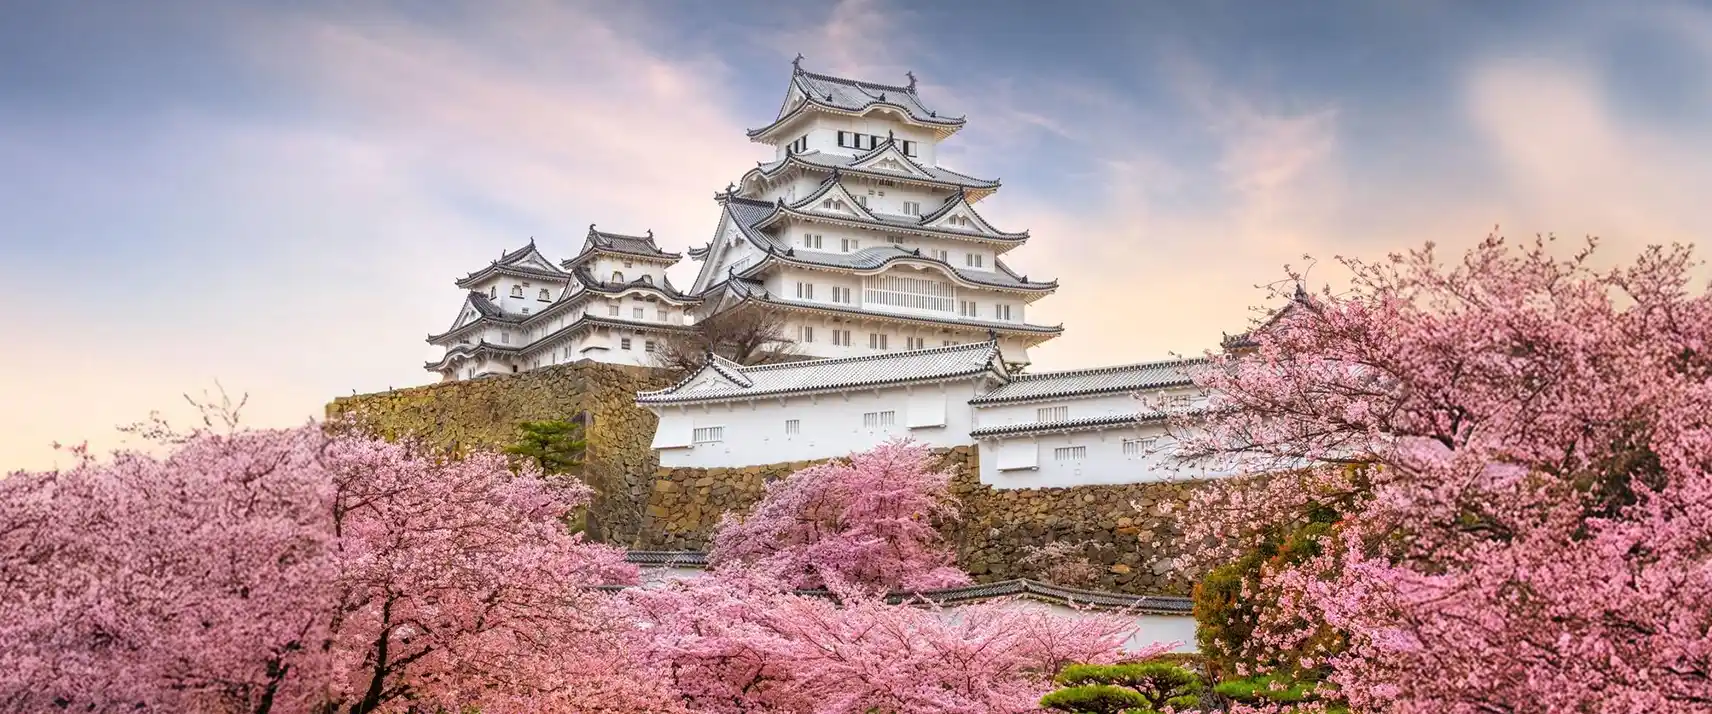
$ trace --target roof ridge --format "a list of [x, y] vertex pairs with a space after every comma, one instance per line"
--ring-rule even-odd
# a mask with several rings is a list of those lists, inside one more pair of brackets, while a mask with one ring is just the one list
[[917, 94], [915, 88], [903, 85], [890, 85], [867, 81], [847, 78], [805, 70], [798, 68], [799, 75], [823, 81], [827, 81], [854, 86], [865, 89], [870, 88], [903, 92]]
[[763, 371], [794, 366], [799, 367], [809, 364], [822, 365], [869, 361], [898, 356], [939, 353], [947, 353], [963, 350], [974, 352], [974, 348], [978, 347], [997, 350], [996, 340], [985, 341], [912, 350], [843, 357], [752, 365], [743, 367], [744, 371]]
[[1182, 364], [1186, 365], [1206, 362], [1206, 357], [1186, 357], [1182, 358], [1171, 358], [1151, 361], [1094, 367], [1090, 367], [1050, 372], [1040, 372], [1028, 373], [1014, 377], [1012, 381], [1027, 381], [1057, 377], [1080, 376], [1091, 374], [1109, 373], [1133, 369], [1166, 366], [1172, 364]]

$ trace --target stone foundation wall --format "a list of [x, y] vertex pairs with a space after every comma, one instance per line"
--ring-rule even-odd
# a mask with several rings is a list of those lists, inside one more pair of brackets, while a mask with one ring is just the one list
[[432, 445], [458, 453], [474, 449], [500, 449], [517, 441], [519, 422], [541, 420], [570, 420], [587, 413], [585, 479], [599, 492], [590, 511], [589, 534], [606, 541], [627, 546], [637, 540], [648, 490], [658, 462], [650, 447], [657, 418], [634, 404], [635, 392], [660, 388], [669, 384], [667, 374], [653, 369], [582, 361], [515, 374], [452, 382], [335, 399], [325, 410], [329, 420], [346, 416], [390, 439], [410, 434]]
[[[1176, 482], [1040, 489], [997, 490], [979, 483], [978, 448], [958, 447], [940, 453], [942, 467], [953, 469], [952, 492], [960, 502], [961, 520], [943, 526], [947, 538], [957, 548], [958, 564], [982, 583], [1037, 575], [1015, 565], [1029, 547], [1053, 541], [1091, 542], [1097, 546], [1084, 549], [1084, 554], [1103, 569], [1098, 589], [1145, 594], [1188, 594], [1191, 583], [1175, 569], [1184, 546], [1174, 519], [1194, 487], [1193, 482]], [[665, 550], [699, 550], [703, 548], [723, 512], [746, 509], [760, 498], [765, 484], [803, 468], [811, 461], [725, 469], [660, 469], [654, 476], [637, 548]]]

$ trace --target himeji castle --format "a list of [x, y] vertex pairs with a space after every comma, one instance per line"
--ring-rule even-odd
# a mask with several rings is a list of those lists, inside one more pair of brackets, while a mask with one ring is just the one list
[[901, 86], [840, 78], [804, 70], [798, 56], [775, 120], [748, 133], [750, 140], [775, 147], [777, 153], [714, 197], [723, 208], [712, 242], [688, 252], [703, 264], [690, 292], [700, 297], [699, 316], [734, 310], [782, 311], [795, 354], [810, 357], [846, 357], [997, 340], [1015, 366], [1029, 363], [1028, 349], [1063, 332], [1061, 327], [1033, 324], [1027, 320], [1028, 305], [1056, 290], [1057, 282], [1035, 279], [1008, 266], [1002, 256], [1027, 242], [1029, 234], [997, 228], [976, 211], [975, 204], [999, 190], [999, 181], [972, 177], [938, 165], [939, 145], [964, 126], [965, 118], [941, 115], [921, 99], [913, 75]]
[[602, 232], [591, 225], [578, 255], [556, 264], [541, 253], [534, 242], [504, 254], [487, 266], [456, 281], [457, 287], [468, 291], [458, 317], [447, 331], [427, 337], [429, 343], [446, 350], [440, 360], [425, 365], [448, 381], [516, 372], [583, 359], [644, 366], [652, 364], [651, 354], [666, 336], [689, 329], [689, 312], [701, 301], [674, 288], [664, 271], [679, 261], [682, 255], [661, 250], [650, 234], [639, 236]]

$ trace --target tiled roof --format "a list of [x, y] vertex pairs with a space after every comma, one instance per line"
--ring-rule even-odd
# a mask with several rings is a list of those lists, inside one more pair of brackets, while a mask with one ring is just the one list
[[[999, 598], [1020, 598], [1067, 606], [1126, 611], [1142, 614], [1189, 616], [1192, 612], [1192, 600], [1188, 597], [1133, 594], [1080, 589], [1027, 579], [1009, 580], [944, 589], [915, 592], [895, 592], [887, 594], [887, 600], [892, 603], [951, 605], [966, 604]], [[626, 555], [626, 562], [646, 566], [705, 568], [708, 561], [706, 553], [695, 551], [629, 551]], [[797, 595], [815, 597], [831, 597], [829, 590], [796, 590]], [[628, 586], [598, 586], [604, 590], [621, 590]]]
[[[983, 342], [962, 345], [843, 358], [808, 360], [746, 367], [712, 354], [702, 368], [667, 389], [638, 393], [637, 402], [646, 404], [735, 399], [944, 379], [977, 375], [993, 370], [1001, 370], [996, 342]], [[711, 371], [719, 376], [690, 391], [684, 389]]]
[[1206, 363], [1203, 358], [1191, 358], [1078, 370], [1025, 374], [1014, 377], [1006, 384], [969, 402], [974, 405], [1092, 395], [1115, 392], [1187, 386], [1192, 384], [1190, 376], [1193, 369]]
[[[972, 207], [967, 207], [965, 194], [961, 190], [948, 197], [941, 205], [923, 216], [909, 216], [874, 212], [861, 205], [854, 207], [862, 216], [829, 216], [836, 220], [842, 220], [873, 225], [881, 229], [896, 228], [981, 239], [1007, 241], [1019, 243], [1026, 241], [1029, 237], [1027, 231], [1017, 232], [1005, 232], [995, 228], [992, 234], [974, 230], [965, 230], [927, 225], [958, 206], [966, 206], [969, 213], [975, 213]], [[821, 182], [814, 191], [791, 203], [785, 204], [784, 208], [800, 214], [821, 217], [830, 217], [822, 214], [804, 210], [822, 199], [824, 195], [836, 188], [842, 188], [841, 175], [835, 171]]]
[[1154, 422], [1164, 419], [1166, 415], [1160, 412], [1116, 414], [1048, 422], [1028, 422], [976, 428], [970, 432], [971, 437], [978, 438], [1030, 434], [1088, 431], [1139, 424], [1143, 422]]
[[[1007, 333], [1027, 333], [1054, 336], [1063, 333], [1062, 324], [1057, 326], [997, 321], [966, 317], [933, 318], [914, 314], [892, 313], [878, 313], [850, 307], [842, 307], [837, 304], [808, 301], [772, 295], [763, 288], [744, 287], [745, 294], [767, 302], [795, 308], [851, 314], [910, 322], [960, 326], [978, 330], [984, 329]], [[753, 281], [740, 281], [736, 284], [747, 286]]]
[[756, 170], [770, 175], [794, 159], [813, 166], [829, 170], [835, 168], [846, 171], [865, 172], [883, 176], [915, 180], [924, 180], [973, 189], [995, 189], [1000, 185], [999, 181], [980, 179], [936, 166], [929, 166], [911, 161], [915, 165], [928, 175], [925, 179], [908, 172], [895, 171], [871, 167], [851, 168], [852, 164], [865, 157], [827, 153], [816, 150], [791, 155], [787, 158], [759, 164]]
[[844, 78], [805, 71], [800, 67], [801, 56], [793, 63], [792, 87], [802, 92], [807, 101], [797, 105], [783, 108], [778, 118], [767, 126], [749, 131], [749, 136], [756, 137], [764, 134], [807, 106], [817, 106], [845, 112], [860, 113], [871, 107], [885, 105], [899, 108], [914, 122], [955, 130], [966, 122], [963, 117], [944, 117], [924, 105], [916, 91], [913, 74], [908, 85], [888, 85]]
[[656, 245], [651, 229], [644, 236], [635, 236], [601, 231], [597, 230], [595, 224], [590, 224], [587, 236], [587, 245], [584, 252], [575, 257], [562, 261], [561, 266], [569, 268], [584, 261], [586, 256], [593, 251], [611, 252], [666, 261], [675, 261], [681, 258], [681, 254], [665, 252]]
[[700, 299], [683, 293], [676, 289], [667, 278], [658, 283], [653, 282], [651, 276], [643, 275], [632, 280], [621, 283], [597, 280], [585, 266], [579, 266], [571, 272], [584, 287], [591, 291], [609, 294], [614, 294], [634, 289], [639, 289], [658, 293], [673, 300], [683, 302], [693, 302]]
[[469, 302], [478, 312], [482, 317], [495, 318], [502, 318], [506, 317], [502, 309], [496, 305], [484, 294], [472, 290], [468, 297]]
[[1293, 311], [1300, 308], [1313, 309], [1315, 304], [1313, 297], [1307, 292], [1302, 284], [1298, 283], [1289, 301], [1282, 307], [1275, 311], [1259, 327], [1234, 335], [1226, 335], [1221, 341], [1221, 347], [1228, 350], [1237, 350], [1258, 347], [1259, 344], [1254, 335], [1270, 328]]
[[[957, 266], [890, 244], [866, 248], [851, 253], [799, 250], [782, 242], [756, 226], [772, 217], [778, 206], [773, 203], [731, 196], [724, 203], [741, 231], [752, 243], [782, 260], [810, 265], [857, 270], [874, 270], [896, 261], [907, 260], [933, 263], [969, 283], [1008, 289], [1043, 292], [1056, 290], [1057, 282], [1027, 281], [995, 258], [993, 271], [971, 269]], [[757, 262], [750, 272], [761, 267]]]
[[[563, 272], [552, 268], [552, 262], [539, 254], [532, 237], [529, 243], [518, 249], [503, 253], [500, 258], [481, 269], [470, 273], [455, 282], [458, 287], [467, 288], [479, 281], [496, 274], [505, 274], [523, 277], [562, 281], [568, 278]], [[532, 255], [538, 256], [548, 268], [543, 269], [524, 264], [525, 259]]]

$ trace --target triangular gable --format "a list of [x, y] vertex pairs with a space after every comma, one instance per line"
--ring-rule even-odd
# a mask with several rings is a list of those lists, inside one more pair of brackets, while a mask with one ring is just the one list
[[702, 260], [702, 266], [692, 286], [692, 293], [699, 293], [707, 289], [712, 283], [717, 281], [719, 269], [724, 257], [732, 247], [733, 239], [742, 240], [738, 226], [728, 204], [722, 212], [713, 240], [709, 244], [707, 253]]
[[932, 180], [934, 177], [917, 165], [903, 153], [895, 141], [890, 140], [865, 156], [859, 157], [851, 163], [849, 168], [882, 171]]
[[978, 233], [990, 235], [1009, 235], [1001, 231], [997, 230], [974, 210], [963, 193], [959, 192], [950, 198], [937, 210], [923, 218], [922, 226], [936, 229]]
[[860, 218], [868, 220], [877, 220], [873, 214], [842, 184], [833, 178], [824, 183], [821, 189], [810, 194], [810, 196], [792, 206], [793, 210], [811, 214], [843, 218]]
[[510, 267], [519, 267], [552, 272], [561, 272], [546, 258], [542, 255], [532, 242], [526, 248], [508, 256], [502, 265]]

